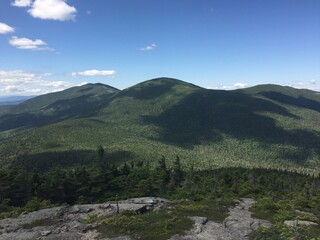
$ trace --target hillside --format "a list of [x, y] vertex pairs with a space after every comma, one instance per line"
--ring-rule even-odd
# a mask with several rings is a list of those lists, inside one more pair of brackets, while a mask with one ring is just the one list
[[13, 129], [36, 127], [60, 121], [66, 119], [84, 117], [92, 114], [114, 94], [120, 91], [112, 87], [101, 84], [86, 84], [86, 85], [71, 88], [64, 91], [48, 94], [32, 98], [16, 106], [10, 108], [0, 119], [0, 131], [12, 130]]
[[[0, 118], [3, 139], [0, 143], [1, 161], [8, 164], [15, 162], [22, 163], [28, 168], [36, 167], [45, 168], [59, 164], [72, 166], [76, 164], [90, 162], [95, 158], [97, 146], [101, 145], [105, 148], [107, 161], [145, 160], [153, 164], [163, 155], [171, 162], [178, 154], [184, 166], [201, 169], [238, 166], [252, 168], [267, 168], [284, 169], [312, 174], [319, 174], [320, 166], [320, 133], [319, 114], [320, 98], [318, 93], [306, 90], [301, 90], [273, 85], [264, 85], [246, 89], [233, 91], [209, 90], [175, 79], [162, 78], [144, 82], [124, 90], [120, 91], [101, 85], [94, 88], [99, 93], [92, 93], [91, 85], [71, 89], [51, 95], [40, 96], [19, 105], [7, 115]], [[30, 128], [13, 135], [17, 128]], [[24, 119], [32, 115], [29, 122]]]
[[264, 85], [260, 85], [242, 90], [247, 93], [254, 94], [258, 94], [277, 102], [295, 106], [305, 108], [311, 109], [320, 112], [320, 93], [305, 89], [296, 89], [291, 87], [275, 85], [269, 84]]

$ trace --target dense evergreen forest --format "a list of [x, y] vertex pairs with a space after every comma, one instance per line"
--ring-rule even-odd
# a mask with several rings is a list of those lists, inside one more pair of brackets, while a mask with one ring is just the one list
[[[254, 212], [258, 217], [271, 220], [276, 227], [256, 233], [259, 239], [263, 239], [263, 236], [275, 236], [280, 236], [284, 232], [282, 224], [284, 220], [290, 219], [311, 220], [319, 223], [320, 213], [320, 178], [311, 177], [296, 173], [262, 169], [224, 168], [204, 171], [194, 170], [193, 166], [188, 169], [182, 168], [179, 157], [174, 158], [172, 165], [168, 166], [165, 156], [158, 160], [156, 168], [143, 162], [128, 162], [117, 165], [105, 163], [103, 149], [99, 148], [97, 160], [93, 161], [91, 165], [68, 168], [55, 167], [44, 172], [34, 169], [28, 171], [20, 167], [0, 170], [0, 218], [14, 216], [24, 211], [30, 211], [61, 204], [90, 203], [104, 202], [110, 200], [122, 199], [145, 196], [158, 196], [176, 200], [187, 199], [194, 202], [200, 202], [219, 199], [223, 202], [229, 203], [241, 197], [252, 197], [258, 200], [254, 208]], [[305, 235], [310, 237], [320, 233], [316, 228]], [[312, 213], [314, 217], [298, 214], [296, 210]]]

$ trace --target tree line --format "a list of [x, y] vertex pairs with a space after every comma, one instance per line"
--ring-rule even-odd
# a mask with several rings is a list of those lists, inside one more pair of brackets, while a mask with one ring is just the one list
[[[152, 167], [143, 162], [126, 162], [120, 165], [110, 164], [95, 161], [91, 165], [68, 168], [56, 167], [44, 172], [38, 170], [26, 171], [21, 168], [0, 169], [0, 204], [2, 208], [13, 206], [21, 207], [32, 199], [46, 200], [56, 204], [92, 203], [113, 200], [117, 197], [122, 199], [131, 197], [150, 196], [159, 196], [173, 198], [186, 198], [196, 200], [207, 198], [250, 196], [269, 196], [273, 198], [279, 198], [294, 193], [307, 201], [313, 197], [319, 195], [320, 182], [318, 178], [282, 171], [261, 169], [227, 168], [203, 171], [197, 171], [192, 168], [184, 169], [182, 167], [178, 155], [169, 168], [165, 156], [160, 159], [156, 167]], [[100, 159], [103, 155], [100, 148]]]

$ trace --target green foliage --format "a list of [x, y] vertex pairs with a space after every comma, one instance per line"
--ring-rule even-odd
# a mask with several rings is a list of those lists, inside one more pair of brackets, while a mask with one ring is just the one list
[[145, 214], [141, 215], [136, 215], [132, 216], [124, 215], [113, 217], [105, 218], [99, 221], [100, 225], [97, 230], [100, 232], [100, 237], [114, 237], [124, 235], [129, 235], [140, 239], [147, 240], [155, 239], [164, 240], [169, 238], [175, 234], [183, 234], [187, 230], [191, 228], [193, 223], [190, 219], [184, 216], [180, 216], [174, 210], [170, 212], [166, 211], [162, 211], [157, 213], [153, 212], [149, 212]]
[[284, 239], [281, 235], [279, 230], [278, 229], [274, 227], [268, 228], [262, 227], [258, 227], [260, 228], [255, 231], [254, 231], [249, 235], [249, 239], [252, 240], [269, 240], [271, 239], [284, 240]]
[[128, 209], [129, 210], [125, 210], [121, 212], [122, 215], [127, 216], [132, 216], [137, 215], [136, 211]]
[[100, 217], [100, 218], [95, 214], [90, 213], [88, 214], [87, 214], [86, 218], [82, 220], [82, 223], [89, 224], [95, 223], [101, 220], [101, 219], [105, 219], [104, 217]]
[[36, 211], [41, 209], [50, 208], [55, 206], [57, 205], [53, 204], [48, 200], [41, 200], [36, 197], [34, 197], [27, 202], [25, 206], [20, 206], [22, 207], [9, 205], [11, 199], [6, 199], [1, 202], [0, 203], [0, 219], [6, 218], [17, 217], [22, 213], [25, 212], [29, 212]]
[[[252, 209], [254, 213], [254, 216], [263, 219], [267, 219], [271, 221], [276, 225], [269, 229], [261, 228], [251, 234], [250, 239], [283, 239], [285, 240], [294, 239], [294, 236], [298, 236], [298, 239], [318, 239], [319, 233], [320, 235], [320, 230], [318, 226], [308, 226], [298, 225], [295, 231], [295, 227], [289, 227], [284, 224], [284, 221], [289, 220], [304, 220], [319, 223], [320, 215], [319, 209], [316, 207], [308, 209], [308, 212], [303, 212], [296, 210], [310, 204], [310, 200], [305, 199], [298, 193], [287, 194], [283, 196], [274, 197], [273, 199], [267, 197], [263, 197], [259, 199]], [[318, 199], [318, 196], [313, 196]]]
[[255, 216], [259, 217], [257, 218], [273, 220], [272, 218], [275, 213], [276, 212], [277, 212], [279, 206], [270, 198], [266, 197], [260, 199], [259, 200], [253, 207], [254, 213], [255, 211]]
[[213, 221], [222, 223], [224, 219], [228, 216], [228, 211], [227, 207], [228, 207], [234, 203], [232, 202], [231, 202], [226, 199], [218, 199], [214, 200], [210, 199], [204, 199], [206, 200], [198, 201], [188, 201], [184, 200], [176, 202], [176, 210], [179, 214], [179, 215], [187, 217], [188, 216], [194, 216], [207, 217], [208, 219]]
[[49, 218], [46, 219], [36, 220], [28, 224], [23, 225], [23, 228], [27, 229], [31, 229], [35, 227], [46, 226], [51, 226], [57, 223], [57, 220]]
[[[272, 239], [283, 240], [293, 240], [295, 235], [294, 230], [293, 228], [283, 226], [280, 228], [275, 227], [267, 228], [261, 227], [257, 230], [253, 232], [249, 235], [249, 239], [252, 240], [268, 240]], [[303, 227], [298, 230], [297, 239], [302, 240], [319, 240], [320, 232], [319, 228]]]
[[97, 153], [99, 162], [102, 163], [103, 163], [105, 156], [105, 151], [104, 149], [100, 144], [97, 149]]
[[54, 207], [56, 205], [52, 204], [49, 200], [41, 200], [36, 197], [35, 197], [31, 199], [25, 204], [24, 210], [28, 211], [29, 212], [36, 211], [42, 209]]

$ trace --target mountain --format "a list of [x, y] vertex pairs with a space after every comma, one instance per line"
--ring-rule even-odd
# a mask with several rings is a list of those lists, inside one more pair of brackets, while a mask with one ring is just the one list
[[242, 90], [247, 93], [254, 94], [258, 94], [267, 98], [274, 101], [285, 104], [299, 107], [311, 109], [320, 112], [320, 93], [305, 89], [296, 89], [291, 87], [268, 84], [265, 85], [261, 85], [249, 88]]
[[22, 128], [27, 128], [39, 126], [60, 121], [64, 119], [77, 118], [89, 116], [92, 114], [112, 96], [119, 91], [119, 90], [109, 86], [101, 84], [88, 84], [79, 87], [75, 87], [59, 92], [52, 93], [32, 98], [14, 107], [11, 107], [9, 113], [8, 110], [4, 116], [4, 113], [0, 119], [0, 131], [3, 131]]
[[19, 104], [25, 101], [34, 97], [36, 96], [9, 96], [7, 97], [0, 97], [0, 116], [7, 112], [14, 107], [14, 106]]
[[164, 155], [169, 163], [178, 156], [184, 166], [199, 169], [239, 166], [249, 168], [264, 168], [283, 169], [318, 175], [320, 170], [320, 107], [319, 93], [307, 90], [302, 90], [274, 85], [263, 85], [234, 91], [212, 90], [205, 89], [179, 80], [167, 78], [160, 78], [143, 82], [121, 91], [104, 85], [88, 85], [74, 88], [53, 94], [36, 97], [17, 106], [7, 114], [0, 117], [1, 134], [0, 151], [0, 161], [4, 164], [20, 163], [29, 168], [35, 167], [43, 169], [57, 165], [72, 166], [78, 164], [86, 164], [92, 162], [96, 156], [97, 146], [101, 145], [105, 148], [107, 161], [116, 162], [131, 160], [149, 161], [152, 165]]

